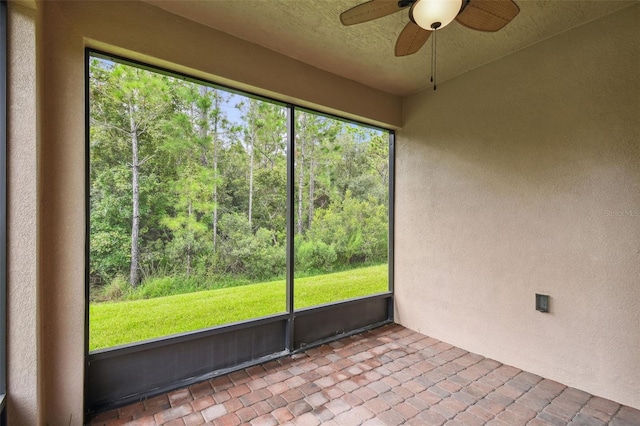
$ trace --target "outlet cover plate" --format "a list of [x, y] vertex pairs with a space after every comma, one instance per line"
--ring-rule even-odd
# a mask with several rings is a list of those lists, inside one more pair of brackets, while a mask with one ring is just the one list
[[544, 313], [549, 312], [549, 299], [550, 299], [549, 295], [537, 294], [536, 295], [536, 310]]

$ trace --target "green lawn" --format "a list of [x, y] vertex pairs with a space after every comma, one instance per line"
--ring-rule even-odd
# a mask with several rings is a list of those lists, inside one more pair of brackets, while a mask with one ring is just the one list
[[[92, 303], [90, 307], [90, 350], [94, 350], [154, 338], [285, 312], [285, 280], [277, 281], [149, 299], [118, 302]], [[388, 290], [387, 264], [298, 279], [295, 280], [295, 308], [301, 308], [383, 292]]]

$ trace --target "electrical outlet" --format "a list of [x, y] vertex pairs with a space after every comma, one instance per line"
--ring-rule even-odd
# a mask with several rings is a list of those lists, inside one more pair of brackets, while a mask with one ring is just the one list
[[536, 294], [536, 310], [540, 312], [546, 313], [549, 312], [549, 302], [550, 296], [548, 295]]

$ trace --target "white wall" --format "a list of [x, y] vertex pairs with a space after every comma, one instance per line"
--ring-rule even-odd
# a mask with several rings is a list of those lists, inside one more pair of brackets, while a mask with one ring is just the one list
[[[395, 279], [397, 320], [405, 326], [466, 349], [633, 407], [640, 408], [640, 4], [567, 32], [438, 86], [404, 100], [404, 127], [397, 133]], [[544, 314], [534, 311], [535, 292], [551, 295], [551, 313]]]

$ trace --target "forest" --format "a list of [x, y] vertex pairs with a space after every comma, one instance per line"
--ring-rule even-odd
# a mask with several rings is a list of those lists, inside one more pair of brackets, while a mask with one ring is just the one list
[[[90, 138], [89, 259], [90, 296], [92, 303], [161, 296], [282, 279], [286, 272], [287, 174], [287, 106], [233, 92], [211, 85], [93, 56], [89, 61]], [[301, 109], [295, 109], [294, 177], [292, 187], [295, 277], [307, 277], [386, 263], [388, 258], [389, 172], [389, 133]]]

